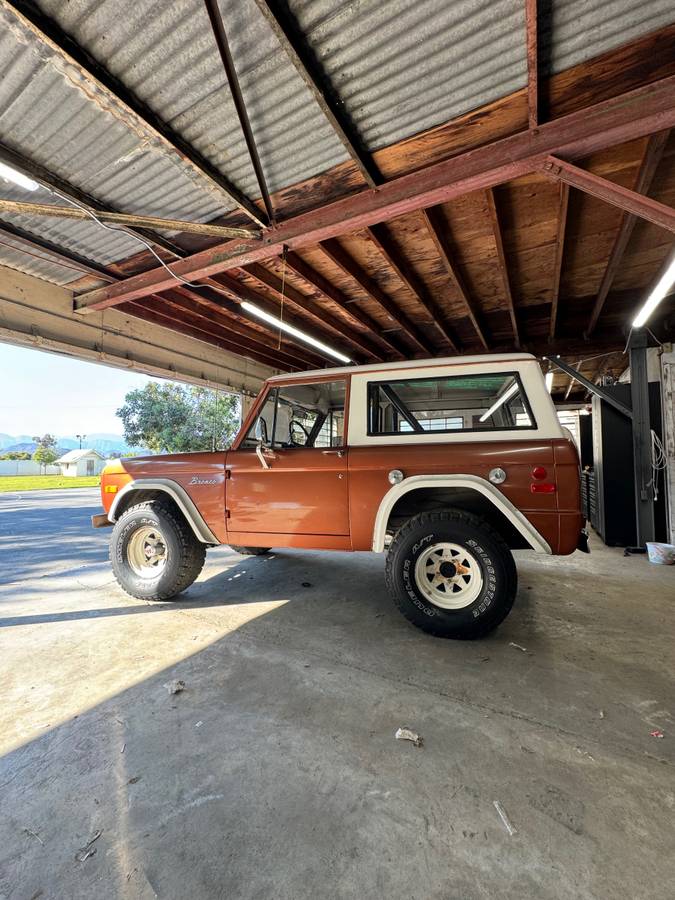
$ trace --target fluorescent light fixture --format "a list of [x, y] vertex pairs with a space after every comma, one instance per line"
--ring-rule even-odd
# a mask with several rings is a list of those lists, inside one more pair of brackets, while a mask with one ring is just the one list
[[241, 303], [243, 309], [260, 319], [278, 328], [292, 336], [316, 348], [346, 364], [350, 363], [351, 359], [338, 351], [319, 341], [302, 331], [292, 326], [278, 318], [247, 301]]
[[519, 387], [518, 383], [514, 382], [510, 388], [500, 396], [490, 408], [480, 417], [479, 421], [484, 422], [489, 418], [511, 397], [518, 391]]
[[26, 190], [33, 191], [38, 190], [39, 184], [22, 173], [1, 162], [0, 163], [0, 177], [9, 181]]
[[554, 375], [553, 371], [548, 371], [545, 376], [545, 381], [546, 387], [550, 395], [553, 385]]
[[643, 306], [633, 321], [632, 326], [634, 328], [642, 327], [647, 321], [656, 308], [668, 293], [675, 282], [675, 253], [669, 263], [645, 302]]

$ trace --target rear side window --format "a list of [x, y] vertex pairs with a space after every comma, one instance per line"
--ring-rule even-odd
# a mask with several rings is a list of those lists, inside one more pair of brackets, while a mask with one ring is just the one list
[[478, 432], [536, 428], [536, 424], [517, 373], [499, 373], [371, 382], [368, 385], [368, 435], [389, 435], [434, 432]]

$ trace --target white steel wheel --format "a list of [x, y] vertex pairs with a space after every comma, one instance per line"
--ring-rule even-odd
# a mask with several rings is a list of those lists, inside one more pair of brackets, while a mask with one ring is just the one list
[[433, 544], [421, 553], [415, 564], [415, 581], [420, 591], [429, 602], [440, 608], [448, 610], [459, 610], [470, 606], [479, 596], [483, 587], [483, 577], [481, 568], [475, 557], [459, 544], [444, 542]]
[[145, 526], [135, 530], [129, 539], [127, 547], [127, 559], [130, 567], [137, 576], [144, 579], [153, 579], [158, 577], [166, 566], [168, 552], [165, 540], [157, 527]]

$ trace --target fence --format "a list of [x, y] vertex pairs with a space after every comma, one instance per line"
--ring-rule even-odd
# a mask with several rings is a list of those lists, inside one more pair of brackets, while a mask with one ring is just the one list
[[[0, 460], [0, 476], [11, 476], [34, 475], [45, 474], [45, 469], [40, 464], [32, 460]], [[59, 466], [50, 465], [46, 467], [46, 474], [53, 474], [57, 475], [61, 474], [61, 470]]]

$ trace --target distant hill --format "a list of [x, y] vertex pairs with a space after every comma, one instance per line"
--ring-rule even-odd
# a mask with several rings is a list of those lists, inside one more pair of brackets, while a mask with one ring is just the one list
[[[83, 449], [95, 449], [104, 456], [124, 454], [132, 452], [138, 454], [151, 454], [149, 450], [142, 448], [134, 448], [128, 445], [121, 436], [108, 433], [94, 433], [86, 436], [82, 444]], [[0, 434], [0, 452], [4, 453], [13, 451], [34, 453], [37, 445], [30, 436], [24, 435], [13, 436], [6, 434]], [[57, 452], [62, 455], [69, 451], [80, 447], [80, 441], [74, 435], [57, 436]]]

